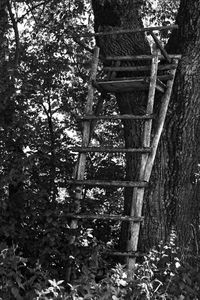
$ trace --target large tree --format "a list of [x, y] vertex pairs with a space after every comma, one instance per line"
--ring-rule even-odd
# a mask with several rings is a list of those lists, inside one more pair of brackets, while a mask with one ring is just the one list
[[[200, 59], [199, 55], [200, 39], [199, 33], [200, 11], [200, 4], [198, 0], [194, 1], [181, 0], [177, 17], [178, 31], [173, 32], [168, 42], [166, 49], [171, 53], [182, 54], [182, 59], [179, 65], [168, 115], [153, 174], [151, 188], [146, 196], [145, 206], [146, 224], [143, 230], [143, 237], [147, 245], [151, 246], [161, 239], [166, 239], [171, 229], [176, 226], [180, 243], [184, 248], [191, 237], [191, 229], [195, 232], [198, 219], [199, 209], [197, 198], [198, 178], [198, 161], [199, 97], [200, 90], [199, 85], [199, 69]], [[95, 31], [106, 31], [129, 28], [137, 28], [142, 26], [140, 9], [141, 1], [132, 1], [108, 0], [102, 1], [92, 0], [95, 22]], [[110, 36], [96, 39], [103, 55], [124, 55], [147, 54], [151, 51], [144, 34], [126, 34], [117, 36]], [[146, 94], [130, 93], [116, 94], [117, 103], [121, 114], [137, 114], [144, 113]], [[124, 130], [125, 146], [130, 147], [140, 146], [141, 125], [132, 121], [124, 121]], [[138, 156], [128, 154], [126, 161], [126, 173], [127, 179], [137, 180]], [[128, 188], [125, 192], [124, 209], [126, 214], [130, 212], [130, 206], [132, 195], [132, 190]], [[127, 227], [123, 226], [121, 243], [125, 247], [127, 239]]]

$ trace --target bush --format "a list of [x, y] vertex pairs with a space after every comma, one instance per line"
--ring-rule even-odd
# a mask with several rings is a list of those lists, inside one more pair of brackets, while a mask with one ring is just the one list
[[80, 270], [81, 274], [78, 279], [69, 284], [58, 278], [54, 279], [50, 279], [50, 274], [42, 269], [39, 263], [31, 267], [28, 261], [22, 254], [17, 247], [7, 247], [6, 244], [0, 244], [0, 300], [7, 300], [69, 300], [144, 300], [162, 300], [198, 300], [200, 293], [200, 279], [199, 264], [200, 258], [188, 254], [183, 260], [180, 252], [173, 242], [166, 245], [160, 245], [157, 249], [153, 249], [144, 259], [143, 263], [137, 264], [134, 276], [128, 276], [125, 266], [118, 264], [116, 267], [109, 270], [100, 281], [96, 280], [98, 272], [98, 253], [92, 255], [97, 258], [93, 257], [89, 264], [83, 264]]
[[19, 252], [17, 246], [7, 247], [6, 243], [1, 243], [0, 246], [0, 295], [1, 299], [6, 300], [15, 299], [20, 300], [29, 299], [33, 299], [36, 294], [35, 291], [37, 289], [41, 289], [46, 286], [47, 278], [47, 274], [42, 270], [40, 265], [38, 264], [33, 267], [28, 266], [28, 260], [21, 255], [23, 254]]

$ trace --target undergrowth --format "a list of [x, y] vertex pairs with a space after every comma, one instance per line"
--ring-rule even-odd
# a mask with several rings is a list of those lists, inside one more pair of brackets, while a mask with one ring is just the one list
[[118, 264], [113, 268], [106, 272], [101, 280], [97, 281], [94, 265], [89, 266], [83, 265], [81, 271], [79, 278], [70, 283], [65, 282], [62, 278], [50, 279], [50, 274], [42, 269], [39, 262], [31, 267], [28, 260], [24, 257], [17, 247], [7, 247], [5, 243], [0, 244], [0, 299], [3, 300], [67, 300], [83, 300], [87, 299], [96, 300], [121, 300], [119, 299], [130, 300], [151, 299], [182, 300], [186, 299], [196, 300], [200, 299], [200, 276], [199, 267], [200, 257], [188, 254], [184, 259], [179, 250], [171, 241], [169, 244], [161, 245], [156, 249], [152, 249], [148, 255], [144, 257], [144, 261], [136, 266], [135, 274], [130, 278], [124, 265]]

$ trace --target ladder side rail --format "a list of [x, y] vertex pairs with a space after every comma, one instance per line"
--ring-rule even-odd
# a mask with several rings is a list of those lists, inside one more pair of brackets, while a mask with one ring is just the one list
[[[146, 114], [151, 115], [153, 114], [154, 103], [156, 88], [157, 79], [157, 75], [159, 59], [158, 54], [159, 56], [158, 50], [155, 50], [154, 56], [152, 60], [151, 76], [150, 79], [149, 90], [148, 97]], [[146, 121], [145, 122], [144, 127], [143, 142], [142, 147], [150, 147], [151, 143], [151, 142], [152, 121], [154, 120], [150, 119]], [[143, 156], [142, 154], [140, 173], [140, 181], [144, 172], [144, 171], [148, 156], [144, 154]]]
[[[101, 91], [101, 94], [96, 104], [95, 110], [92, 117], [92, 115], [89, 116], [92, 118], [85, 118], [86, 121], [86, 119], [91, 122], [90, 125], [90, 140], [94, 132], [98, 117], [102, 110], [103, 106], [104, 100], [107, 100], [108, 96], [108, 94], [104, 92], [106, 91]], [[94, 83], [94, 81], [92, 82], [93, 86], [94, 87], [95, 87], [93, 83]], [[83, 116], [82, 121], [84, 121], [84, 117]], [[84, 115], [87, 116], [87, 114]]]
[[[169, 80], [167, 84], [167, 89], [165, 93], [162, 98], [162, 103], [158, 120], [158, 127], [152, 142], [152, 151], [147, 160], [145, 169], [143, 175], [141, 179], [147, 182], [149, 181], [155, 158], [160, 137], [163, 129], [166, 116], [169, 103], [173, 86], [176, 70], [172, 70], [171, 73], [173, 75], [173, 79]], [[136, 198], [137, 200], [138, 206], [142, 211], [142, 205], [138, 205], [144, 203], [143, 202], [144, 194], [144, 188], [137, 188]], [[135, 238], [135, 244], [138, 240], [140, 224], [136, 223], [134, 227], [137, 231], [135, 230], [136, 235], [133, 235], [133, 242]], [[135, 258], [131, 258], [133, 259], [130, 259], [130, 263], [129, 267], [134, 269], [135, 263]], [[137, 246], [136, 244], [134, 250], [132, 251], [137, 251]], [[178, 59], [174, 62], [178, 65]], [[136, 215], [139, 216], [140, 214]]]
[[[162, 98], [162, 102], [159, 115], [158, 118], [157, 130], [156, 130], [152, 143], [152, 151], [148, 158], [145, 169], [143, 180], [149, 182], [150, 177], [154, 162], [158, 146], [161, 135], [163, 129], [166, 116], [169, 103], [171, 95], [175, 77], [176, 72], [176, 68], [175, 70], [171, 70], [171, 75], [172, 73], [173, 78], [167, 82], [167, 89], [165, 93]], [[174, 60], [175, 64], [178, 65], [178, 60]]]
[[[158, 50], [155, 49], [153, 55], [151, 68], [151, 72], [148, 97], [146, 114], [152, 114], [153, 112], [155, 93], [156, 89], [157, 75], [159, 59], [159, 55]], [[137, 217], [141, 216], [143, 203], [144, 188], [139, 189], [141, 190], [139, 195], [143, 197], [138, 197], [138, 193], [138, 188], [134, 188], [133, 193], [131, 211], [131, 216]], [[140, 228], [140, 224], [136, 223], [130, 222], [130, 239], [127, 247], [127, 251], [137, 251], [137, 248]], [[152, 119], [145, 121], [144, 127], [143, 142], [143, 147], [149, 147], [150, 145], [151, 139]], [[141, 164], [139, 178], [141, 180], [143, 176], [145, 168], [146, 163], [148, 158], [148, 154], [143, 154], [141, 160]], [[128, 257], [127, 260], [127, 266], [131, 277], [135, 267], [135, 257]]]
[[[85, 113], [86, 115], [90, 115], [92, 114], [93, 104], [94, 92], [94, 88], [92, 83], [96, 78], [98, 64], [99, 52], [99, 48], [95, 47], [93, 56], [89, 83], [88, 84], [88, 89], [87, 100], [85, 109]], [[85, 153], [80, 153], [78, 160], [78, 164], [77, 164], [74, 176], [77, 180], [83, 180], [84, 178], [85, 169], [86, 163], [86, 158], [87, 154]], [[91, 135], [90, 133], [91, 129], [91, 122], [86, 120], [83, 123], [83, 132], [82, 145], [83, 147], [87, 147], [89, 143]], [[76, 209], [75, 213], [78, 213], [80, 210], [80, 201], [82, 198], [82, 190], [84, 189], [80, 186], [76, 188], [75, 193]], [[77, 220], [75, 219], [71, 221], [70, 229], [71, 228], [73, 229], [77, 228]], [[73, 243], [73, 241], [70, 242]]]
[[[91, 69], [90, 78], [88, 85], [88, 90], [86, 106], [85, 111], [88, 115], [92, 114], [93, 101], [94, 95], [94, 88], [92, 83], [96, 78], [98, 64], [99, 54], [99, 48], [95, 47], [93, 56], [92, 61]], [[81, 179], [85, 178], [84, 177], [86, 162], [86, 153], [81, 153], [78, 158], [78, 162], [75, 166], [73, 174], [73, 178]], [[88, 146], [90, 139], [90, 132], [91, 122], [86, 120], [83, 124], [83, 146]], [[83, 186], [78, 186], [80, 187], [76, 187], [75, 194], [75, 213], [81, 212], [80, 211], [80, 202], [82, 198], [82, 194]], [[71, 221], [70, 228], [75, 230], [78, 226], [78, 220], [76, 219], [72, 219]], [[71, 266], [69, 266], [66, 272], [66, 280], [70, 282], [71, 270]], [[69, 245], [72, 245], [74, 242], [76, 237], [72, 235], [69, 241]]]

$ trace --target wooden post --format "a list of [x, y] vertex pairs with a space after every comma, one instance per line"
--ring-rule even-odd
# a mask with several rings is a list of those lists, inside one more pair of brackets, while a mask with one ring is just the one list
[[[172, 79], [167, 82], [167, 87], [166, 91], [161, 100], [161, 106], [158, 119], [157, 125], [157, 129], [154, 135], [154, 137], [152, 143], [152, 151], [148, 158], [145, 169], [144, 173], [143, 180], [148, 182], [149, 181], [154, 162], [159, 142], [161, 134], [163, 130], [165, 120], [169, 103], [172, 91], [174, 81], [176, 72], [176, 68], [175, 70], [171, 70]], [[178, 61], [177, 59], [173, 61], [175, 62], [176, 66], [178, 65]]]
[[[99, 52], [99, 48], [95, 47], [93, 56], [91, 69], [90, 78], [88, 85], [88, 89], [87, 100], [85, 110], [85, 114], [87, 115], [91, 115], [93, 111], [93, 105], [94, 91], [93, 82], [96, 78], [98, 64]], [[84, 178], [85, 169], [86, 165], [86, 159], [87, 153], [80, 153], [79, 157], [74, 176], [77, 180], [83, 180]], [[90, 139], [91, 121], [86, 119], [83, 123], [83, 130], [82, 145], [83, 147], [87, 147], [89, 145]], [[75, 190], [75, 209], [74, 213], [79, 213], [81, 208], [81, 203], [83, 186], [78, 186]], [[71, 222], [70, 227], [72, 229], [76, 229], [78, 226], [78, 220], [74, 218]], [[72, 236], [69, 242], [69, 244], [73, 244], [75, 240], [75, 236]], [[69, 281], [71, 272], [70, 268], [69, 268], [66, 280]]]
[[[147, 109], [146, 114], [153, 114], [154, 101], [156, 88], [157, 76], [158, 65], [159, 59], [158, 55], [160, 55], [156, 49], [153, 52], [153, 57], [152, 59], [151, 72], [148, 98], [147, 105]], [[137, 251], [138, 240], [140, 227], [140, 223], [136, 223], [130, 222], [130, 239], [128, 245], [127, 251]], [[138, 197], [138, 188], [134, 188], [133, 192], [131, 212], [131, 216], [137, 217], [141, 216], [143, 203], [143, 197]], [[143, 139], [143, 147], [150, 147], [151, 135], [152, 123], [152, 119], [150, 119], [145, 121]], [[127, 260], [127, 265], [130, 278], [134, 272], [135, 264], [135, 257], [129, 257]], [[143, 154], [141, 160], [140, 175], [139, 179], [142, 180], [144, 174], [146, 163], [148, 158], [148, 154]], [[141, 188], [142, 193], [144, 195], [144, 188]]]
[[[161, 106], [157, 124], [157, 128], [152, 142], [152, 151], [144, 161], [146, 160], [145, 167], [141, 168], [140, 179], [141, 180], [148, 182], [150, 178], [157, 150], [159, 142], [164, 125], [165, 120], [170, 99], [174, 81], [176, 70], [175, 68], [175, 70], [171, 70], [172, 79], [167, 82], [167, 87], [166, 91], [161, 100]], [[144, 188], [135, 188], [134, 190], [134, 194], [136, 201], [136, 208], [137, 212], [134, 216], [140, 217], [141, 216], [144, 194]], [[133, 227], [132, 226], [133, 229], [131, 237], [132, 245], [132, 250], [135, 251], [137, 250], [138, 239], [139, 235], [140, 224], [135, 223]], [[128, 265], [128, 269], [130, 272], [130, 274], [133, 274], [135, 265], [135, 258], [131, 259]], [[178, 60], [174, 60], [174, 61], [177, 67], [178, 64]], [[148, 136], [147, 138], [146, 136], [146, 142], [148, 142]]]
[[[96, 78], [98, 62], [99, 53], [99, 49], [97, 46], [94, 50], [94, 54], [93, 56], [91, 69], [90, 80], [88, 86], [88, 92], [86, 105], [85, 112], [86, 115], [90, 115], [92, 114], [93, 104], [94, 92], [94, 88], [92, 83]], [[86, 163], [86, 158], [87, 154], [86, 153], [82, 153], [79, 155], [79, 159], [76, 173], [76, 179], [79, 180], [83, 180], [84, 178], [85, 169]], [[83, 130], [82, 145], [83, 147], [87, 147], [89, 143], [90, 139], [90, 132], [91, 122], [86, 120], [83, 123]], [[76, 208], [77, 206], [75, 213], [78, 213], [80, 210], [80, 201], [82, 198], [82, 187], [80, 186], [76, 188], [75, 200], [76, 198]], [[77, 220], [72, 220], [71, 224], [71, 228], [77, 228]]]

